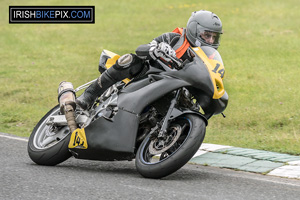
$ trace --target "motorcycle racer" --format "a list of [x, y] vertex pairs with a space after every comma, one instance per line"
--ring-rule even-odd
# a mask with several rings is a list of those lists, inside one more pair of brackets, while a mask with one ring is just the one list
[[[144, 65], [144, 60], [150, 60], [161, 59], [165, 61], [170, 61], [170, 57], [175, 57], [184, 61], [192, 61], [193, 55], [189, 47], [197, 47], [208, 46], [217, 50], [220, 44], [220, 38], [222, 33], [222, 24], [220, 18], [215, 14], [209, 11], [203, 10], [193, 12], [187, 23], [186, 28], [176, 28], [173, 32], [165, 33], [156, 38], [148, 44], [139, 46], [136, 50], [136, 54], [126, 54], [120, 57], [114, 65], [102, 73], [95, 82], [94, 82], [85, 90], [83, 94], [76, 99], [76, 104], [85, 110], [89, 108], [99, 96], [115, 83], [126, 78], [132, 78], [138, 76], [143, 71]], [[164, 54], [159, 53], [164, 51]]]

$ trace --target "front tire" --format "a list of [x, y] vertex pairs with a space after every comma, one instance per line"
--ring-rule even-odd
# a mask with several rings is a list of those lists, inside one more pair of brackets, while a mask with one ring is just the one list
[[46, 123], [50, 117], [59, 113], [59, 104], [49, 111], [38, 123], [33, 130], [30, 136], [28, 143], [28, 153], [30, 158], [37, 164], [42, 165], [53, 166], [58, 164], [66, 160], [72, 156], [68, 149], [68, 145], [70, 138], [70, 131], [68, 126], [55, 127], [51, 125], [47, 125]]
[[202, 143], [203, 142], [206, 130], [206, 125], [203, 119], [196, 115], [191, 114], [187, 114], [177, 118], [170, 124], [168, 132], [168, 138], [172, 137], [173, 141], [168, 141], [166, 146], [162, 145], [157, 138], [153, 138], [153, 136], [149, 135], [144, 139], [137, 152], [136, 157], [136, 167], [138, 172], [143, 176], [147, 178], [161, 178], [171, 174], [178, 170], [188, 162], [198, 150]]

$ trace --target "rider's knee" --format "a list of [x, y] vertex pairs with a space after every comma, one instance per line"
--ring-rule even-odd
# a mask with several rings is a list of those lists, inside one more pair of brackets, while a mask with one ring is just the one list
[[132, 78], [138, 74], [143, 68], [142, 59], [141, 59], [137, 56], [134, 54], [125, 54], [118, 59], [115, 65], [112, 66], [108, 71], [110, 75], [111, 76], [116, 79], [125, 78]]

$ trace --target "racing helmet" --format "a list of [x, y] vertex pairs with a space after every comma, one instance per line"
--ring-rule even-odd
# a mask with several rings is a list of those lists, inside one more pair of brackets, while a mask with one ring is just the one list
[[186, 36], [191, 45], [195, 47], [198, 46], [210, 46], [216, 49], [219, 47], [220, 43], [220, 37], [223, 32], [222, 31], [222, 24], [220, 18], [215, 14], [209, 11], [203, 10], [199, 10], [201, 11], [197, 11], [193, 12], [187, 23], [186, 32]]

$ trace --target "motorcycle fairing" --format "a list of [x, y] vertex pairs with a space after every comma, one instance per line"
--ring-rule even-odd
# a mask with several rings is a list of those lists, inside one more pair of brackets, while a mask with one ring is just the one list
[[77, 148], [69, 149], [75, 158], [83, 159], [98, 160], [108, 161], [119, 160], [129, 160], [134, 158], [135, 144], [136, 138], [139, 122], [139, 116], [135, 114], [119, 109], [118, 113], [114, 117], [112, 121], [106, 119], [102, 117], [99, 118], [86, 127], [85, 130], [88, 147], [87, 149], [81, 149]]
[[[117, 106], [118, 110], [117, 114], [110, 120], [101, 117], [97, 119], [85, 128], [85, 131], [89, 149], [72, 149], [70, 150], [76, 158], [99, 160], [128, 160], [134, 157], [136, 138], [140, 119], [140, 115], [146, 107], [170, 92], [183, 87], [195, 89], [197, 93], [196, 98], [205, 112], [204, 116], [197, 112], [205, 121], [214, 114], [220, 113], [226, 108], [228, 97], [226, 91], [221, 97], [217, 96], [223, 94], [222, 90], [217, 90], [215, 83], [217, 78], [211, 75], [212, 71], [200, 57], [195, 56], [192, 62], [186, 64], [183, 69], [176, 71], [159, 72], [155, 74], [149, 74], [146, 78], [131, 82], [123, 89], [119, 93]], [[178, 116], [185, 113], [197, 113], [195, 112], [186, 110], [174, 113]]]
[[[85, 128], [86, 137], [88, 145], [88, 149], [69, 149], [75, 158], [84, 159], [109, 161], [110, 160], [128, 160], [134, 157], [136, 139], [140, 118], [140, 114], [146, 106], [168, 93], [174, 90], [188, 85], [187, 82], [165, 75], [150, 75], [149, 77], [133, 83], [121, 91], [118, 98], [118, 113], [110, 120], [101, 117], [97, 119]], [[173, 114], [177, 116], [188, 112], [190, 111], [179, 112]], [[202, 116], [206, 121], [205, 117], [198, 113], [197, 114]]]

